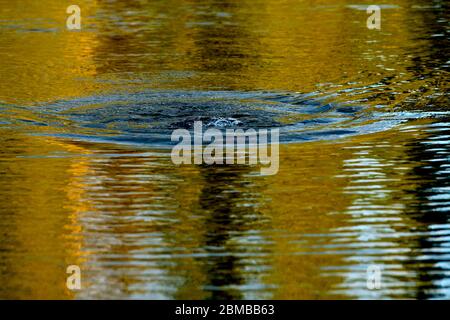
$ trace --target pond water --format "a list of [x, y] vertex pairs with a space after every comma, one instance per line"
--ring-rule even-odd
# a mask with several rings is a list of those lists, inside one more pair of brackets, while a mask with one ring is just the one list
[[[407, 0], [381, 1], [381, 30], [370, 30], [366, 27], [368, 2], [337, 1], [259, 0], [76, 1], [81, 8], [82, 30], [66, 30], [66, 5], [56, 0], [0, 1], [0, 299], [30, 299], [148, 298], [155, 299], [285, 299], [450, 298], [450, 114], [448, 94], [449, 40], [449, 4], [444, 1]], [[238, 165], [173, 165], [170, 156], [170, 134], [176, 128], [189, 128], [194, 120], [218, 125], [227, 119], [242, 128], [279, 128], [281, 144], [278, 174], [261, 177], [258, 166]], [[66, 267], [77, 264], [82, 270], [82, 289], [74, 292], [66, 288]], [[379, 269], [381, 286], [372, 291], [368, 286], [368, 270]]]

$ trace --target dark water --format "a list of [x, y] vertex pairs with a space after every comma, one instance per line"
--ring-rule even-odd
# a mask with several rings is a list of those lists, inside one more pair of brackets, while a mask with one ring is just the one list
[[[450, 297], [450, 114], [448, 106], [449, 10], [446, 1], [381, 1], [381, 30], [367, 30], [366, 2], [330, 1], [79, 1], [83, 16], [82, 31], [70, 32], [65, 29], [66, 5], [56, 1], [0, 1], [0, 290], [0, 298], [74, 298], [235, 299], [414, 298], [441, 299]], [[237, 165], [227, 166], [175, 166], [169, 157], [170, 135], [175, 128], [190, 128], [193, 121], [202, 121], [207, 127], [272, 128], [280, 129], [280, 171], [274, 176], [261, 176], [258, 166]], [[82, 291], [71, 291], [66, 288], [66, 266], [79, 265], [82, 271]], [[375, 266], [381, 270], [381, 289], [371, 290], [367, 287], [367, 269]]]
[[257, 92], [215, 91], [149, 91], [145, 92], [96, 96], [80, 99], [57, 102], [20, 110], [28, 113], [28, 119], [16, 119], [14, 125], [19, 126], [24, 123], [28, 126], [48, 127], [49, 134], [93, 141], [116, 142], [160, 146], [173, 145], [170, 138], [172, 131], [181, 128], [192, 129], [194, 121], [201, 121], [206, 128], [212, 127], [220, 129], [280, 129], [280, 141], [292, 143], [322, 139], [334, 139], [346, 136], [382, 131], [408, 120], [420, 118], [446, 116], [447, 112], [420, 113], [416, 112], [396, 113], [371, 112], [362, 106], [335, 104], [322, 97], [314, 99], [310, 94]]

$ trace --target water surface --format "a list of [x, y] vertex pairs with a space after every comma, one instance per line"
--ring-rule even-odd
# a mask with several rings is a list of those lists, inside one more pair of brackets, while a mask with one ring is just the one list
[[[448, 107], [449, 9], [446, 1], [381, 1], [382, 22], [380, 31], [366, 29], [366, 1], [250, 1], [77, 1], [82, 10], [82, 30], [73, 33], [65, 30], [66, 6], [57, 0], [0, 2], [0, 298], [49, 298], [72, 299], [103, 298], [202, 299], [450, 298], [450, 115]], [[170, 132], [200, 119], [207, 124], [226, 118], [238, 119], [243, 128], [280, 128], [280, 170], [275, 176], [260, 176], [258, 166], [174, 166], [170, 158]], [[76, 264], [82, 268], [82, 291], [71, 291], [66, 288], [66, 266]], [[378, 290], [367, 289], [367, 267], [376, 266], [382, 270], [382, 287]]]

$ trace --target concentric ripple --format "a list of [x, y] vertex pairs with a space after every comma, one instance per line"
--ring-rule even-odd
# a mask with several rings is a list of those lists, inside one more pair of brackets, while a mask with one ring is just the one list
[[[59, 101], [32, 108], [33, 120], [26, 120], [27, 124], [33, 123], [42, 127], [49, 128], [51, 133], [58, 136], [93, 141], [164, 146], [172, 145], [170, 137], [173, 130], [182, 128], [191, 130], [195, 121], [201, 121], [205, 128], [213, 127], [223, 130], [233, 128], [247, 129], [278, 128], [280, 132], [280, 141], [286, 143], [317, 140], [330, 140], [352, 135], [365, 134], [386, 130], [410, 118], [416, 118], [419, 114], [385, 113], [371, 110], [367, 107], [361, 106], [336, 104], [323, 98], [316, 98], [310, 94], [261, 92], [203, 91], [150, 91], [144, 92], [93, 96], [79, 99]], [[421, 113], [420, 117], [427, 116]]]

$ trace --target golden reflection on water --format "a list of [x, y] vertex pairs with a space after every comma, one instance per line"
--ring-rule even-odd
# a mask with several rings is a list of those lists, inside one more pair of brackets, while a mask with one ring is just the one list
[[[413, 10], [410, 1], [394, 1], [397, 7], [384, 9], [382, 32], [369, 32], [365, 27], [366, 11], [347, 7], [348, 1], [196, 1], [82, 1], [77, 1], [83, 13], [83, 28], [79, 33], [65, 30], [65, 5], [57, 1], [0, 1], [1, 14], [0, 89], [0, 158], [0, 298], [169, 298], [184, 299], [237, 298], [246, 299], [385, 298], [448, 297], [448, 186], [448, 147], [444, 144], [449, 127], [444, 120], [415, 120], [393, 130], [340, 140], [283, 145], [280, 151], [280, 172], [272, 177], [258, 177], [256, 167], [173, 166], [164, 150], [78, 141], [31, 134], [42, 130], [22, 122], [32, 119], [27, 109], [11, 107], [123, 90], [138, 91], [146, 89], [261, 90], [313, 92], [333, 97], [334, 101], [351, 101], [372, 106], [387, 104], [389, 110], [410, 98], [428, 97], [436, 110], [447, 110], [442, 94], [446, 73], [437, 67], [445, 58], [421, 49], [433, 45], [426, 36], [416, 37], [417, 31], [426, 34], [430, 16]], [[366, 289], [366, 267], [372, 263], [384, 266], [384, 288], [375, 292]], [[83, 289], [76, 293], [65, 288], [66, 265], [80, 265], [83, 273]]]

